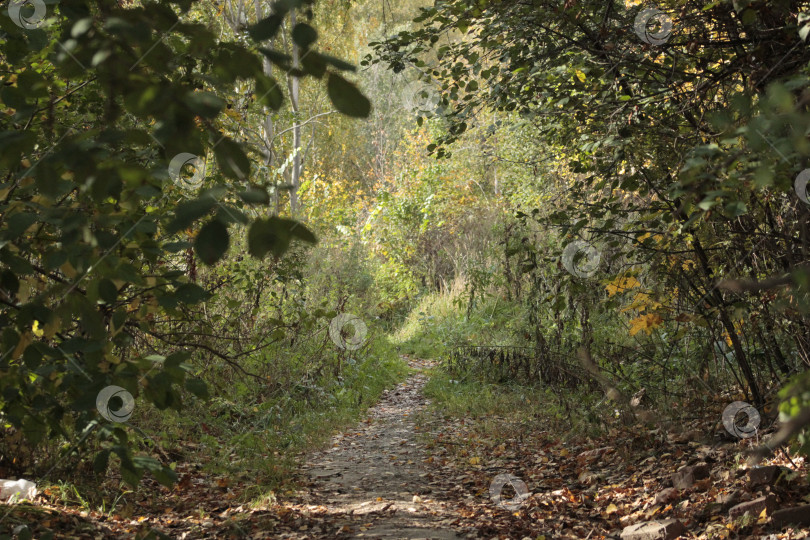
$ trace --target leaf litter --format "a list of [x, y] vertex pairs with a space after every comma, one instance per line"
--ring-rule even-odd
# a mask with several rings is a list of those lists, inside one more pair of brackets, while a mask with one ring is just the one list
[[[492, 539], [615, 538], [634, 524], [670, 518], [684, 525], [683, 538], [743, 538], [800, 539], [810, 537], [808, 529], [773, 519], [771, 509], [753, 506], [762, 498], [776, 503], [776, 511], [810, 503], [806, 466], [801, 458], [792, 458], [783, 450], [767, 464], [779, 469], [746, 470], [743, 453], [752, 443], [719, 437], [708, 420], [679, 433], [629, 426], [613, 429], [605, 437], [562, 441], [559, 435], [508, 417], [454, 418], [435, 413], [422, 393], [432, 362], [408, 359], [415, 373], [406, 381], [387, 391], [356, 427], [334, 436], [328, 448], [303, 456], [294, 484], [297, 488], [261, 505], [242, 505], [251, 486], [249, 475], [236, 479], [205, 473], [199, 463], [178, 464], [178, 482], [171, 490], [147, 478], [130, 503], [107, 513], [61, 503], [54, 486], [46, 488], [34, 501], [10, 507], [0, 529], [21, 538], [284, 538], [288, 539], [331, 538], [488, 538]], [[517, 494], [514, 483], [505, 483], [497, 499], [492, 492], [493, 480], [504, 473], [513, 476], [526, 484], [527, 493]], [[755, 511], [740, 514], [747, 504]]]

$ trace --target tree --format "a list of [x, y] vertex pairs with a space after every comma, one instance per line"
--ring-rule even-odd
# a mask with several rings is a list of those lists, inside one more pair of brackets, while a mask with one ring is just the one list
[[[738, 370], [740, 382], [757, 404], [763, 404], [770, 377], [780, 380], [808, 364], [806, 240], [802, 224], [808, 213], [801, 194], [793, 190], [810, 155], [808, 98], [807, 1], [661, 2], [657, 8], [613, 2], [570, 1], [565, 3], [541, 1], [484, 3], [456, 0], [423, 9], [415, 21], [420, 26], [377, 43], [365, 63], [382, 63], [397, 73], [413, 65], [441, 82], [447, 128], [428, 148], [441, 158], [452, 152], [452, 144], [473, 127], [485, 110], [517, 113], [533, 126], [548, 150], [568, 161], [577, 178], [554, 211], [538, 213], [545, 224], [571, 240], [588, 238], [609, 250], [606, 264], [614, 279], [622, 277], [615, 269], [627, 266], [650, 269], [653, 284], [677, 294], [675, 302], [660, 305], [649, 321], [691, 324], [696, 337], [706, 328], [714, 341], [727, 339], [732, 353], [723, 357]], [[723, 280], [765, 280], [773, 276], [792, 286], [777, 295], [749, 295], [717, 286]]]
[[[137, 4], [107, 1], [98, 3], [70, 0], [54, 5], [36, 1], [23, 5], [11, 3], [1, 18], [4, 83], [0, 94], [4, 112], [0, 129], [0, 306], [0, 416], [35, 444], [49, 437], [64, 437], [79, 444], [94, 430], [106, 444], [94, 463], [102, 470], [112, 452], [120, 458], [125, 479], [134, 484], [148, 468], [164, 483], [172, 480], [172, 472], [147, 458], [132, 458], [124, 428], [100, 421], [94, 410], [99, 392], [113, 383], [162, 407], [180, 408], [182, 387], [203, 398], [208, 393], [202, 381], [187, 376], [193, 344], [163, 354], [154, 330], [160, 320], [181, 316], [184, 308], [204, 302], [211, 293], [195, 283], [182, 252], [191, 249], [205, 265], [214, 265], [228, 252], [232, 231], [246, 226], [248, 251], [258, 258], [283, 255], [293, 240], [315, 243], [315, 236], [303, 224], [254, 211], [270, 204], [270, 195], [251, 163], [258, 150], [239, 138], [239, 125], [229, 124], [234, 101], [277, 112], [283, 105], [283, 91], [270, 74], [269, 66], [301, 79], [324, 80], [337, 110], [356, 117], [368, 114], [368, 100], [339, 73], [352, 69], [347, 63], [316, 51], [316, 31], [301, 22], [294, 27], [294, 41], [302, 52], [301, 63], [271, 45], [290, 13], [308, 13], [312, 1], [298, 0], [273, 3], [253, 25], [239, 27], [233, 39], [220, 38], [204, 24], [212, 15], [189, 0]], [[155, 354], [132, 355], [134, 344]]]

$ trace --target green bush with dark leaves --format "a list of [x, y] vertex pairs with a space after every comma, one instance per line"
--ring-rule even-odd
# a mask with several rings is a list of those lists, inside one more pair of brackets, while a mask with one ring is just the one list
[[[291, 0], [275, 3], [267, 16], [229, 40], [209, 28], [210, 10], [198, 10], [192, 1], [129, 2], [64, 0], [58, 3], [37, 1], [6, 4], [0, 17], [0, 67], [3, 73], [0, 114], [0, 430], [22, 432], [30, 446], [61, 436], [77, 445], [93, 434], [103, 445], [94, 462], [98, 471], [106, 468], [110, 455], [118, 455], [125, 480], [135, 484], [147, 469], [165, 484], [173, 480], [173, 472], [149, 457], [132, 457], [126, 427], [103, 420], [96, 409], [98, 393], [113, 384], [161, 408], [180, 408], [185, 391], [205, 399], [207, 386], [189, 372], [194, 341], [167, 354], [154, 333], [210, 297], [210, 291], [195, 283], [194, 258], [213, 266], [227, 253], [233, 236], [246, 234], [248, 253], [258, 258], [283, 255], [293, 242], [315, 243], [315, 235], [301, 223], [271, 215], [268, 181], [255, 172], [256, 149], [245, 144], [223, 113], [236, 98], [270, 114], [284, 105], [282, 86], [262, 69], [264, 61], [296, 77], [321, 80], [336, 109], [352, 117], [367, 116], [370, 103], [342, 73], [354, 67], [317, 50], [317, 30], [301, 21], [290, 32], [301, 53], [300, 63], [271, 45], [290, 9], [309, 15], [309, 1]], [[236, 84], [249, 88], [247, 95], [233, 95]]]

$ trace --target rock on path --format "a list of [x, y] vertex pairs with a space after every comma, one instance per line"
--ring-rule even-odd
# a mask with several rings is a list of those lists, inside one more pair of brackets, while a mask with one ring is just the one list
[[312, 455], [302, 469], [308, 478], [309, 491], [303, 501], [309, 511], [342, 524], [341, 532], [345, 538], [367, 538], [406, 539], [425, 538], [445, 540], [464, 538], [450, 526], [456, 515], [450, 503], [444, 498], [438, 483], [432, 483], [431, 476], [423, 464], [424, 450], [419, 442], [414, 416], [428, 404], [421, 392], [428, 378], [421, 370], [432, 365], [427, 361], [409, 360], [410, 366], [418, 371], [395, 388], [387, 391], [356, 428], [335, 436], [329, 449]]

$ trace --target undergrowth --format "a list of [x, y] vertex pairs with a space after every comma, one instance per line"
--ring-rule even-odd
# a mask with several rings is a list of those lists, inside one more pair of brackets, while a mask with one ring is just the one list
[[455, 379], [441, 367], [433, 370], [431, 378], [425, 387], [425, 394], [431, 401], [431, 411], [426, 415], [431, 416], [439, 414], [449, 419], [467, 418], [475, 421], [479, 430], [492, 435], [497, 435], [505, 431], [528, 430], [551, 431], [563, 439], [581, 436], [599, 436], [605, 434], [611, 423], [604, 421], [604, 417], [615, 414], [608, 403], [599, 395], [587, 395], [513, 382], [505, 384], [497, 384], [470, 377]]
[[[209, 385], [218, 388], [215, 397], [205, 401], [187, 395], [186, 406], [180, 411], [169, 409], [163, 411], [139, 402], [129, 423], [136, 427], [130, 439], [141, 450], [160, 458], [174, 468], [182, 465], [185, 469], [247, 487], [239, 491], [238, 502], [261, 506], [274, 501], [279, 490], [292, 488], [295, 468], [304, 453], [322, 447], [333, 434], [355, 423], [367, 409], [377, 401], [384, 390], [401, 382], [410, 370], [384, 335], [371, 338], [360, 350], [344, 356], [338, 376], [331, 372], [313, 378], [302, 371], [298, 382], [275, 387], [247, 377], [234, 374], [225, 379], [222, 372], [209, 376]], [[64, 504], [104, 513], [121, 512], [129, 505], [129, 495], [146, 488], [140, 484], [133, 492], [122, 487], [116, 463], [109, 469], [103, 483], [87, 468], [71, 469], [71, 460], [64, 460], [60, 468], [52, 472], [51, 478], [66, 478], [49, 487], [47, 483], [41, 486]]]
[[253, 381], [239, 381], [230, 391], [222, 392], [208, 403], [199, 401], [188, 410], [181, 413], [170, 412], [162, 421], [164, 438], [172, 440], [172, 448], [186, 448], [189, 455], [202, 461], [203, 470], [215, 474], [237, 474], [248, 471], [254, 486], [245, 493], [253, 497], [267, 497], [266, 492], [275, 490], [287, 483], [302, 452], [319, 448], [337, 431], [355, 422], [367, 408], [376, 402], [383, 390], [403, 380], [408, 372], [407, 366], [383, 337], [369, 341], [368, 345], [345, 359], [339, 375], [327, 374], [301, 380], [268, 393]]
[[518, 328], [520, 324], [523, 307], [496, 294], [471, 300], [469, 284], [464, 278], [456, 278], [448, 289], [438, 292], [427, 293], [422, 296], [392, 338], [403, 352], [423, 358], [441, 358], [453, 347], [463, 345], [525, 345]]

